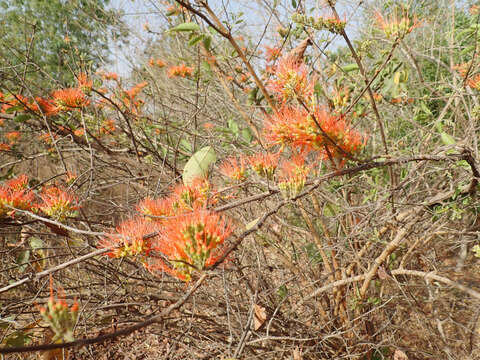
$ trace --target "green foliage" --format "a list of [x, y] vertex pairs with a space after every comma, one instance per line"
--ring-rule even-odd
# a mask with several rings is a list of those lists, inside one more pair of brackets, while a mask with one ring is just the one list
[[[2, 67], [9, 66], [19, 66], [20, 72], [25, 71], [27, 78], [38, 86], [48, 78], [67, 84], [73, 81], [72, 71], [77, 73], [81, 70], [89, 70], [93, 71], [102, 63], [108, 62], [107, 52], [111, 38], [121, 39], [127, 34], [115, 26], [119, 24], [119, 13], [107, 8], [110, 0], [74, 0], [70, 1], [54, 0], [1, 0], [0, 23], [0, 63]], [[15, 80], [4, 85], [12, 86]], [[28, 66], [24, 63], [28, 57]]]
[[214, 148], [211, 146], [206, 146], [194, 154], [189, 160], [186, 164], [183, 171], [183, 181], [185, 185], [190, 185], [195, 178], [199, 178], [203, 179], [207, 177], [209, 168], [216, 160], [216, 156]]

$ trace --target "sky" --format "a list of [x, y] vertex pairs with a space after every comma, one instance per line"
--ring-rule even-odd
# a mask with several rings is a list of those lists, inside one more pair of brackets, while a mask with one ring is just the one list
[[[128, 58], [135, 58], [138, 62], [138, 55], [143, 53], [147, 39], [156, 37], [144, 30], [145, 23], [153, 31], [159, 31], [162, 27], [162, 13], [165, 8], [159, 0], [111, 0], [111, 6], [116, 9], [122, 9], [124, 12], [124, 19], [131, 29], [130, 44], [125, 48], [112, 47], [114, 62], [110, 70], [118, 73], [123, 76], [128, 76], [132, 67]], [[221, 0], [210, 0], [211, 7], [218, 13], [224, 13], [223, 9], [227, 8], [228, 12], [243, 13], [242, 18], [244, 22], [235, 26], [240, 27], [252, 34], [262, 33], [264, 26], [269, 19], [265, 15], [265, 11], [259, 11], [261, 1], [247, 0], [224, 0], [224, 4]], [[345, 0], [337, 2], [337, 9], [341, 17], [346, 17], [348, 20], [347, 32], [351, 35], [357, 33], [357, 23], [352, 14], [358, 19], [359, 11], [355, 6], [358, 1]], [[278, 15], [281, 20], [287, 23], [287, 12], [291, 13], [293, 9], [291, 4], [293, 0], [279, 0]], [[317, 7], [321, 1], [315, 0], [306, 3], [310, 5]], [[327, 12], [317, 8], [313, 14], [320, 15], [322, 12], [326, 16]], [[338, 38], [333, 45], [338, 46], [344, 43]], [[271, 23], [275, 29], [278, 23], [273, 19]], [[273, 4], [273, 0], [265, 0], [264, 3]]]

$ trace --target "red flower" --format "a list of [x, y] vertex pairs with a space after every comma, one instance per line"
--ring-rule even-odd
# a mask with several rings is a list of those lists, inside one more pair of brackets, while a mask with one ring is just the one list
[[267, 119], [265, 133], [268, 140], [276, 144], [285, 145], [289, 145], [307, 150], [317, 151], [323, 154], [326, 159], [329, 155], [341, 158], [348, 154], [357, 152], [364, 146], [366, 139], [358, 132], [350, 127], [345, 118], [345, 117], [328, 113], [325, 108], [320, 107], [316, 107], [313, 116], [303, 109], [286, 106]]
[[116, 234], [103, 239], [98, 246], [112, 250], [106, 254], [110, 257], [117, 258], [128, 256], [148, 255], [151, 249], [151, 245], [153, 240], [156, 235], [154, 235], [158, 230], [154, 222], [148, 221], [142, 218], [137, 217], [123, 222], [116, 229]]
[[136, 85], [129, 90], [125, 91], [125, 93], [130, 99], [134, 99], [142, 90], [142, 89], [148, 85], [148, 82], [144, 81], [146, 82], [142, 82]]
[[15, 212], [13, 208], [24, 210], [30, 210], [34, 207], [33, 203], [34, 197], [34, 193], [30, 190], [28, 190], [28, 177], [25, 175], [21, 175], [16, 178], [8, 181], [0, 187], [0, 217], [6, 215], [13, 216]]
[[70, 216], [74, 216], [76, 211], [79, 208], [78, 203], [78, 198], [74, 195], [60, 188], [55, 186], [51, 186], [43, 189], [40, 195], [43, 202], [37, 207], [47, 215], [51, 217], [60, 221]]
[[118, 81], [118, 74], [113, 72], [108, 72], [110, 73], [106, 73], [102, 75], [102, 78], [106, 80], [111, 80]]
[[21, 133], [18, 131], [12, 131], [7, 133], [6, 132], [5, 137], [8, 141], [9, 139], [10, 144], [14, 144], [21, 136]]
[[80, 73], [77, 77], [78, 88], [83, 92], [88, 93], [92, 90], [93, 82], [90, 78], [88, 78], [87, 74], [83, 73]]
[[224, 242], [230, 235], [232, 231], [230, 225], [226, 223], [224, 219], [217, 214], [206, 210], [196, 210], [194, 212], [173, 218], [166, 224], [161, 236], [157, 239], [153, 245], [153, 249], [162, 253], [168, 260], [171, 266], [160, 258], [147, 267], [151, 270], [159, 270], [166, 271], [178, 277], [183, 280], [190, 281], [193, 270], [201, 270], [213, 265], [221, 253], [221, 247]]
[[5, 186], [6, 186], [11, 189], [16, 191], [23, 190], [27, 189], [28, 185], [28, 176], [24, 174], [20, 175], [16, 178], [9, 180], [5, 182]]
[[74, 329], [77, 322], [79, 305], [75, 298], [75, 300], [70, 309], [65, 300], [64, 290], [60, 288], [59, 292], [59, 298], [57, 301], [53, 294], [53, 281], [50, 275], [50, 296], [46, 307], [40, 307], [39, 310], [41, 316], [48, 325], [55, 335], [53, 337], [52, 341], [56, 342], [61, 340], [66, 341], [74, 341]]
[[175, 214], [173, 208], [173, 198], [161, 199], [156, 199], [146, 198], [139, 203], [136, 208], [138, 212], [148, 217], [153, 217], [153, 220], [159, 221], [166, 217], [172, 216]]
[[249, 157], [248, 160], [252, 168], [257, 174], [270, 180], [273, 180], [274, 174], [278, 164], [278, 160], [280, 155], [279, 153], [275, 154], [271, 153], [263, 153], [261, 154], [256, 154]]
[[173, 189], [173, 193], [171, 199], [173, 208], [175, 212], [182, 212], [206, 207], [207, 203], [212, 204], [216, 202], [216, 197], [211, 192], [210, 184], [205, 180], [197, 178], [189, 185], [179, 184]]
[[272, 48], [268, 46], [265, 46], [265, 51], [266, 57], [265, 57], [267, 62], [271, 62], [278, 59], [280, 57], [282, 49], [281, 47], [274, 47]]
[[298, 97], [304, 99], [309, 99], [313, 93], [313, 81], [308, 81], [307, 76], [307, 69], [304, 63], [300, 61], [294, 56], [284, 56], [279, 61], [275, 69], [274, 78], [269, 83], [268, 88], [272, 91], [278, 94], [279, 98], [284, 101]]
[[51, 100], [49, 100], [42, 98], [38, 97], [35, 99], [43, 114], [48, 117], [49, 116], [55, 115], [59, 112], [59, 107], [54, 104]]
[[193, 67], [189, 67], [184, 64], [182, 64], [178, 66], [173, 66], [168, 69], [168, 77], [172, 78], [173, 77], [179, 76], [183, 77], [183, 78], [192, 76], [193, 72]]
[[241, 157], [239, 162], [236, 157], [230, 157], [225, 160], [220, 166], [220, 172], [225, 176], [233, 180], [241, 181], [246, 178], [245, 159]]
[[304, 187], [309, 171], [310, 173], [311, 168], [305, 165], [305, 159], [302, 155], [298, 155], [289, 160], [282, 163], [280, 181], [279, 179], [278, 185], [282, 193], [286, 199], [293, 197], [299, 194]]
[[467, 80], [467, 84], [470, 88], [478, 90], [480, 90], [480, 74], [476, 74]]
[[106, 121], [105, 119], [99, 131], [102, 134], [112, 134], [116, 131], [115, 120], [111, 119], [107, 119]]
[[86, 96], [81, 90], [72, 88], [66, 88], [68, 89], [57, 90], [52, 93], [52, 97], [54, 98], [54, 102], [57, 104], [60, 109], [64, 110], [68, 110], [80, 108], [87, 106], [90, 103]]
[[4, 99], [2, 99], [3, 104], [1, 108], [1, 112], [5, 112], [7, 110], [12, 107], [19, 106], [27, 106], [28, 104], [28, 100], [27, 98], [20, 94], [11, 94], [13, 95], [9, 95]]
[[396, 11], [388, 17], [383, 17], [378, 11], [376, 14], [376, 19], [377, 23], [382, 30], [385, 34], [387, 38], [402, 38], [409, 33], [415, 28], [420, 26], [421, 22], [418, 21], [416, 16], [410, 17], [407, 11], [403, 11], [402, 10], [403, 14], [399, 16]]

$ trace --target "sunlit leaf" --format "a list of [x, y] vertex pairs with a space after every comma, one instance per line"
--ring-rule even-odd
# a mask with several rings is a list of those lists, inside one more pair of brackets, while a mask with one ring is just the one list
[[183, 23], [178, 25], [170, 30], [171, 31], [177, 31], [181, 32], [190, 31], [195, 31], [200, 30], [200, 28], [198, 24], [191, 22], [187, 22], [189, 23]]
[[189, 159], [184, 168], [182, 177], [185, 185], [190, 185], [192, 181], [196, 178], [207, 178], [208, 174], [209, 166], [216, 161], [216, 155], [214, 150], [212, 146], [208, 146], [201, 149], [197, 152]]

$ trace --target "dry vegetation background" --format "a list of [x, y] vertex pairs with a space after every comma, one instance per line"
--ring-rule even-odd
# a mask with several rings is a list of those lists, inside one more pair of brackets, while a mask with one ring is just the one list
[[[87, 73], [93, 80], [90, 107], [51, 117], [19, 110], [1, 113], [0, 139], [8, 145], [6, 134], [18, 130], [22, 137], [8, 149], [0, 151], [0, 175], [4, 181], [25, 172], [35, 192], [47, 184], [61, 184], [77, 194], [81, 207], [77, 215], [51, 226], [25, 212], [0, 218], [1, 259], [0, 320], [2, 348], [50, 344], [52, 335], [37, 309], [48, 301], [50, 273], [56, 289], [63, 288], [67, 303], [79, 302], [79, 315], [73, 332], [76, 340], [95, 338], [145, 323], [131, 334], [57, 350], [3, 354], [4, 359], [418, 359], [480, 359], [480, 262], [474, 249], [479, 244], [478, 187], [479, 62], [477, 57], [479, 13], [473, 1], [383, 1], [335, 2], [290, 0], [247, 2], [191, 2], [151, 3], [159, 22], [134, 29], [133, 35], [145, 38], [145, 51], [134, 55], [135, 66], [130, 75], [118, 81], [105, 80], [108, 64], [100, 74], [91, 63], [77, 59], [69, 74]], [[301, 194], [285, 201], [274, 182], [253, 175], [238, 183], [226, 182], [218, 168], [223, 158], [260, 153], [266, 145], [263, 122], [271, 108], [246, 67], [252, 65], [264, 85], [273, 77], [266, 72], [265, 44], [286, 54], [308, 37], [312, 42], [303, 56], [310, 76], [316, 78], [315, 97], [332, 111], [345, 112], [356, 130], [369, 136], [364, 149], [335, 169], [327, 160], [317, 162]], [[166, 196], [181, 179], [184, 163], [204, 146], [213, 146], [218, 160], [210, 166], [209, 181], [223, 192], [213, 207], [233, 223], [235, 231], [225, 244], [235, 247], [224, 265], [195, 274], [189, 284], [162, 272], [148, 272], [136, 258], [110, 259], [102, 255], [81, 257], [96, 251], [103, 233], [111, 233], [120, 222], [137, 213], [135, 207], [142, 199]], [[75, 85], [74, 76], [62, 83], [42, 72], [16, 43], [1, 55], [0, 92], [46, 97], [54, 89]], [[332, 16], [333, 7], [347, 23], [346, 32], [315, 29], [292, 21], [294, 11], [318, 18]], [[93, 104], [144, 81], [148, 83], [137, 98], [144, 102], [138, 108]], [[395, 10], [417, 25], [410, 31], [387, 37], [376, 17], [378, 11], [392, 24]], [[168, 77], [168, 68], [182, 64], [193, 67], [193, 75]], [[197, 23], [195, 30], [166, 32], [181, 23]], [[225, 35], [208, 29], [208, 25], [225, 26]], [[66, 171], [77, 174], [73, 181], [65, 183]], [[43, 133], [56, 139], [52, 142], [38, 139]], [[369, 97], [369, 87], [375, 95], [375, 110]], [[4, 288], [20, 279], [28, 279], [18, 286]], [[114, 129], [107, 131], [108, 121], [113, 119]], [[207, 34], [193, 45], [193, 37]], [[246, 55], [242, 60], [234, 44]], [[256, 27], [245, 25], [257, 19]], [[78, 137], [73, 130], [84, 129]]]

